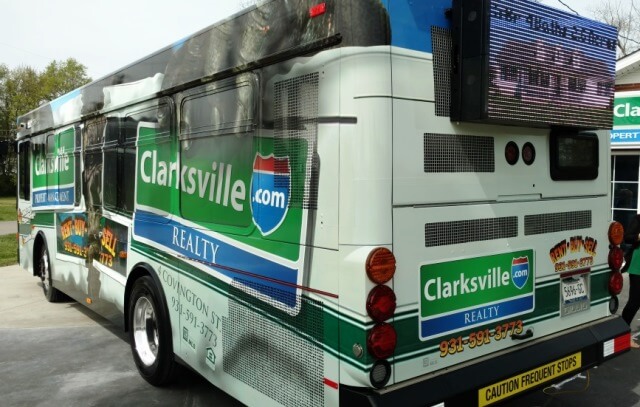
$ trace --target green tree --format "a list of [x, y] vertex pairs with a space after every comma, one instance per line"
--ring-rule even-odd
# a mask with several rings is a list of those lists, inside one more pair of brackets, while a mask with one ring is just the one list
[[70, 91], [90, 82], [91, 80], [86, 73], [86, 67], [78, 62], [74, 58], [70, 58], [62, 62], [54, 61], [49, 64], [41, 74], [40, 77], [42, 95], [45, 100], [53, 100], [61, 96]]
[[86, 72], [86, 67], [72, 58], [62, 61], [52, 61], [41, 73], [28, 66], [22, 66], [11, 70], [5, 64], [0, 64], [0, 196], [15, 193], [16, 172], [15, 167], [16, 162], [14, 149], [7, 148], [7, 142], [15, 138], [15, 133], [17, 117], [34, 109], [43, 103], [50, 101], [62, 95], [91, 81]]

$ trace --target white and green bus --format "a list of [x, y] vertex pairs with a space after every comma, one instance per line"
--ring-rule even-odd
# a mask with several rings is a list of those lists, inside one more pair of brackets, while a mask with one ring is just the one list
[[170, 384], [177, 363], [189, 366], [219, 388], [248, 405], [489, 405], [591, 368], [629, 349], [630, 329], [616, 314], [622, 283], [622, 226], [609, 221], [610, 200], [609, 137], [605, 129], [611, 128], [616, 36], [614, 28], [525, 0], [357, 0], [271, 0], [252, 7], [18, 118], [19, 263], [39, 279], [49, 302], [70, 297], [127, 329], [139, 374], [153, 385]]

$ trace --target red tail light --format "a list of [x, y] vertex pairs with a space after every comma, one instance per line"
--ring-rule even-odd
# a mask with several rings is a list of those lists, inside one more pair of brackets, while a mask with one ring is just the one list
[[326, 12], [326, 3], [322, 3], [318, 4], [310, 8], [309, 16], [312, 18], [322, 15]]
[[623, 278], [622, 274], [618, 271], [614, 271], [616, 272], [611, 273], [608, 286], [610, 294], [613, 295], [618, 295], [622, 291], [623, 285]]
[[607, 235], [610, 244], [610, 248], [608, 256], [608, 264], [611, 270], [608, 286], [609, 292], [613, 296], [610, 303], [610, 310], [617, 309], [617, 300], [616, 296], [622, 291], [623, 285], [623, 278], [620, 271], [624, 262], [624, 251], [618, 246], [623, 242], [624, 234], [624, 227], [618, 222], [611, 222], [609, 226]]
[[396, 308], [396, 296], [392, 289], [384, 285], [378, 285], [371, 290], [368, 297], [366, 307], [368, 315], [376, 322], [382, 322], [392, 317]]
[[624, 233], [624, 229], [621, 223], [617, 222], [611, 222], [609, 226], [608, 232], [608, 236], [609, 242], [613, 245], [620, 245], [623, 241]]
[[624, 253], [622, 249], [618, 247], [614, 247], [609, 250], [608, 261], [609, 267], [614, 271], [620, 271], [624, 261]]
[[391, 251], [385, 248], [375, 248], [369, 255], [366, 262], [366, 273], [371, 281], [377, 284], [383, 284], [389, 281], [395, 273], [396, 267], [396, 261], [395, 257]]
[[370, 354], [377, 359], [386, 359], [393, 355], [397, 342], [397, 335], [395, 330], [392, 325], [385, 323], [382, 323], [375, 325], [369, 333], [367, 340], [367, 347]]
[[519, 149], [516, 143], [512, 141], [508, 142], [505, 148], [505, 158], [507, 162], [511, 165], [515, 165], [517, 162], [519, 158]]

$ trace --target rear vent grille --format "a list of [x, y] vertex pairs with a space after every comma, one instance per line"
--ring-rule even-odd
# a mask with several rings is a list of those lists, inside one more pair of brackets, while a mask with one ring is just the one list
[[274, 287], [269, 288], [250, 282], [234, 280], [230, 289], [228, 318], [223, 318], [222, 344], [223, 348], [223, 368], [225, 372], [255, 389], [284, 406], [316, 406], [324, 404], [324, 371], [323, 350], [313, 343], [325, 339], [323, 303], [302, 297], [300, 311], [295, 317], [279, 310], [278, 303], [265, 299], [274, 306], [262, 311], [268, 305], [243, 291], [260, 288], [261, 292], [267, 290], [276, 298], [284, 294]]
[[[317, 209], [319, 159], [317, 157], [318, 105], [319, 73], [312, 73], [306, 75], [275, 83], [274, 88], [274, 153], [276, 158], [288, 156], [291, 174], [305, 174], [304, 180], [296, 179], [291, 179], [291, 187], [289, 208]], [[281, 177], [285, 182], [289, 183], [289, 177]]]
[[525, 235], [534, 235], [581, 229], [592, 228], [592, 211], [576, 211], [574, 212], [567, 212], [531, 215], [525, 216]]
[[456, 244], [516, 237], [518, 234], [518, 218], [514, 216], [512, 217], [492, 218], [430, 223], [425, 224], [425, 247], [433, 247]]
[[435, 106], [436, 116], [442, 116], [446, 117], [450, 116], [450, 107], [451, 99], [450, 95], [451, 79], [452, 40], [451, 31], [443, 28], [432, 26], [431, 32], [433, 55], [434, 84], [435, 92]]
[[449, 135], [428, 133], [424, 135], [424, 173], [493, 173], [495, 169], [494, 137], [482, 136]]

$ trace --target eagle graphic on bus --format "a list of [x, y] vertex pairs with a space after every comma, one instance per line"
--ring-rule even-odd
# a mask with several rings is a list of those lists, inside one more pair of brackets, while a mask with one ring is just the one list
[[253, 172], [251, 184], [251, 207], [253, 222], [263, 235], [268, 235], [278, 229], [286, 217], [289, 205], [291, 179], [289, 157], [284, 157], [280, 158], [276, 157], [272, 154], [266, 157], [259, 154], [256, 154], [253, 166]]

